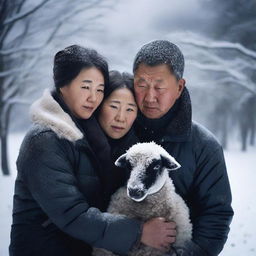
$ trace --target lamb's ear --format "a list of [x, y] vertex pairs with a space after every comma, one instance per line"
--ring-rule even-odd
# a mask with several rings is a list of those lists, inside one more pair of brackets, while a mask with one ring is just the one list
[[165, 156], [161, 155], [161, 159], [164, 167], [165, 167], [170, 170], [175, 170], [181, 167], [181, 165], [171, 156]]
[[125, 168], [127, 162], [126, 157], [126, 153], [122, 155], [115, 161], [115, 165], [122, 168]]

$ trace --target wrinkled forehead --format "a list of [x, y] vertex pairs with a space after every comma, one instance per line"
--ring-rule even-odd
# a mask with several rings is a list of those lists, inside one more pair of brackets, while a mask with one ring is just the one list
[[162, 64], [154, 66], [149, 66], [144, 64], [140, 64], [136, 72], [135, 73], [135, 77], [134, 77], [136, 82], [140, 80], [155, 80], [162, 79], [168, 76], [173, 75], [168, 65], [166, 64]]
[[142, 165], [146, 167], [150, 165], [153, 161], [160, 160], [160, 155], [157, 153], [150, 151], [152, 152], [148, 151], [150, 152], [133, 152], [127, 155], [126, 159], [129, 161], [132, 166], [133, 167], [137, 166]]

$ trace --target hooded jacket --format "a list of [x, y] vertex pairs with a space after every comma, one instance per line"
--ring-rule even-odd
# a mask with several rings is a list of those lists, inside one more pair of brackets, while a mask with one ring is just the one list
[[[84, 247], [83, 255], [91, 255], [91, 246], [101, 247], [119, 254], [126, 254], [139, 238], [141, 225], [139, 221], [121, 216], [114, 216], [108, 213], [102, 213], [99, 209], [101, 205], [101, 185], [98, 173], [100, 168], [96, 156], [92, 150], [85, 135], [68, 113], [64, 111], [48, 90], [44, 95], [32, 105], [30, 112], [33, 124], [23, 141], [17, 161], [17, 176], [15, 187], [13, 210], [13, 221], [11, 233], [10, 255], [49, 255], [42, 252], [56, 240], [56, 245], [61, 237], [66, 237], [66, 242], [73, 241], [79, 241]], [[60, 247], [66, 247], [62, 239]], [[59, 255], [70, 255], [66, 254], [60, 253]]]
[[[231, 192], [223, 154], [222, 148], [213, 135], [208, 130], [192, 120], [191, 102], [188, 90], [185, 88], [180, 98], [175, 104], [175, 111], [171, 113], [169, 121], [163, 125], [161, 122], [158, 127], [163, 127], [160, 129], [151, 129], [150, 124], [150, 120], [141, 115], [137, 120], [135, 128], [138, 136], [142, 142], [153, 140], [161, 145], [181, 164], [181, 168], [176, 171], [170, 172], [170, 176], [174, 183], [177, 192], [185, 201], [189, 207], [191, 220], [193, 225], [193, 241], [184, 248], [177, 248], [177, 255], [188, 256], [201, 256], [206, 255], [215, 256], [219, 254], [225, 244], [229, 230], [229, 226], [232, 219], [233, 213], [231, 205]], [[158, 120], [153, 120], [153, 127], [157, 127]]]

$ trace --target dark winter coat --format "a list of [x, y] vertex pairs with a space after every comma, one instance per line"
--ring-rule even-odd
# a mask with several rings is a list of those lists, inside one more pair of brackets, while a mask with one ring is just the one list
[[181, 168], [176, 171], [170, 172], [170, 175], [173, 180], [177, 193], [181, 195], [190, 208], [190, 213], [193, 225], [193, 242], [188, 244], [187, 248], [179, 248], [183, 256], [190, 255], [198, 256], [205, 255], [209, 255], [214, 256], [219, 254], [223, 247], [226, 241], [229, 230], [229, 226], [232, 219], [233, 213], [231, 206], [231, 193], [222, 148], [211, 133], [203, 127], [191, 120], [191, 104], [189, 94], [186, 87], [175, 107], [176, 109], [167, 125], [160, 131], [151, 131], [149, 127], [146, 127], [142, 119], [138, 119], [136, 123], [136, 132], [141, 141], [151, 141], [153, 137], [155, 142], [161, 145], [181, 164]]
[[13, 221], [11, 235], [10, 255], [85, 255], [90, 255], [92, 246], [105, 248], [121, 255], [126, 254], [139, 238], [141, 225], [139, 221], [118, 216], [113, 216], [107, 213], [102, 213], [99, 209], [101, 205], [101, 185], [98, 174], [99, 170], [97, 159], [82, 131], [76, 125], [71, 118], [54, 99], [47, 90], [42, 97], [32, 105], [31, 112], [33, 127], [26, 136], [22, 144], [17, 162], [17, 168], [18, 172], [15, 187], [13, 211]]

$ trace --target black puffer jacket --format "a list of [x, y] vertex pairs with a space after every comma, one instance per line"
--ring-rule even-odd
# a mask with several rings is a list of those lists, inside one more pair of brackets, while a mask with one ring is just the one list
[[139, 237], [141, 225], [139, 221], [118, 216], [113, 216], [107, 213], [102, 213], [99, 209], [101, 205], [101, 186], [97, 171], [99, 170], [98, 162], [82, 131], [77, 127], [71, 118], [54, 99], [47, 90], [41, 99], [34, 103], [31, 109], [31, 114], [34, 125], [23, 141], [17, 163], [18, 172], [15, 187], [13, 211], [13, 223], [11, 233], [10, 255], [91, 255], [91, 246], [102, 247], [122, 255], [127, 253]]
[[175, 107], [175, 111], [171, 116], [168, 125], [161, 130], [151, 130], [149, 126], [146, 126], [145, 117], [139, 118], [136, 124], [136, 132], [141, 141], [149, 141], [154, 140], [161, 145], [181, 164], [181, 168], [176, 171], [170, 172], [170, 177], [173, 179], [176, 190], [188, 204], [193, 225], [193, 242], [188, 244], [186, 248], [178, 248], [178, 255], [186, 256], [191, 255], [195, 256], [208, 255], [215, 256], [219, 254], [223, 247], [226, 241], [229, 230], [229, 226], [232, 219], [233, 213], [231, 206], [231, 193], [222, 148], [211, 133], [200, 125], [191, 121], [191, 104], [189, 94], [186, 87]]

